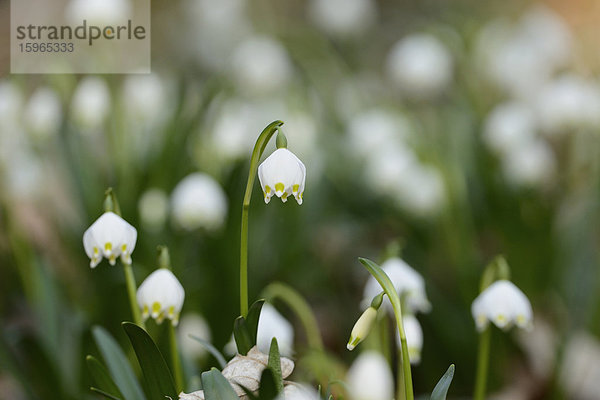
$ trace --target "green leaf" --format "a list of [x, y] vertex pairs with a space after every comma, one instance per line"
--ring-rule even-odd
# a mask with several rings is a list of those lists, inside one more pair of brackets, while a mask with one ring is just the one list
[[280, 355], [277, 340], [274, 336], [271, 342], [270, 349], [269, 353], [268, 366], [272, 371], [275, 382], [277, 393], [283, 392], [283, 380], [282, 375]]
[[451, 364], [446, 372], [439, 381], [435, 387], [433, 391], [431, 396], [431, 400], [445, 400], [447, 395], [448, 390], [453, 378], [455, 370], [455, 365]]
[[162, 355], [153, 340], [145, 330], [137, 325], [130, 322], [123, 322], [122, 325], [131, 342], [143, 373], [147, 391], [151, 399], [156, 400], [164, 400], [166, 396], [176, 399], [178, 396], [171, 373]]
[[99, 360], [89, 354], [86, 358], [86, 363], [87, 365], [93, 380], [98, 389], [107, 394], [119, 399], [123, 399], [123, 396], [105, 368]]
[[113, 400], [121, 400], [121, 399], [110, 394], [100, 389], [94, 387], [90, 387], [90, 390], [108, 399]]
[[257, 342], [257, 337], [258, 325], [261, 311], [265, 301], [264, 299], [260, 299], [253, 303], [250, 308], [246, 317], [247, 328], [252, 340], [252, 348]]
[[268, 368], [264, 369], [262, 373], [260, 383], [259, 400], [272, 400], [276, 398], [279, 393], [275, 373], [269, 366]]
[[257, 337], [258, 324], [261, 310], [265, 300], [261, 299], [252, 304], [249, 310], [246, 318], [239, 316], [234, 323], [234, 336], [239, 354], [246, 355], [250, 349], [256, 345]]
[[247, 326], [246, 320], [240, 315], [234, 322], [234, 337], [237, 347], [239, 354], [246, 355], [253, 346], [253, 342]]
[[206, 400], [239, 400], [238, 396], [230, 384], [220, 371], [213, 367], [210, 371], [202, 373], [202, 383]]
[[225, 368], [225, 367], [227, 363], [225, 359], [219, 350], [216, 349], [211, 343], [196, 336], [191, 334], [187, 335], [194, 340], [200, 343], [206, 350], [210, 352], [213, 357], [218, 361], [221, 368]]
[[101, 327], [97, 326], [92, 329], [93, 335], [97, 345], [106, 363], [111, 376], [118, 389], [123, 395], [125, 400], [146, 400], [146, 399], [133, 371], [126, 357], [121, 350], [113, 337], [105, 330]]

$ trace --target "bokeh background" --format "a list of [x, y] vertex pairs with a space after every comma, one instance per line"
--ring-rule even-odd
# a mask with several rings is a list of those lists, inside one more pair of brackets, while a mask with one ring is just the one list
[[[512, 269], [512, 279], [531, 299], [535, 316], [533, 332], [494, 330], [489, 390], [501, 399], [600, 399], [600, 277], [599, 272], [600, 92], [598, 44], [600, 5], [597, 1], [535, 2], [321, 0], [299, 1], [249, 0], [186, 0], [166, 2], [152, 1], [152, 75], [9, 75], [8, 33], [2, 35], [0, 105], [0, 399], [91, 399], [85, 354], [98, 354], [89, 332], [92, 325], [102, 325], [127, 347], [119, 322], [131, 319], [121, 267], [102, 263], [92, 271], [82, 245], [83, 231], [101, 214], [104, 189], [113, 186], [119, 198], [123, 217], [139, 230], [133, 261], [138, 283], [155, 269], [156, 245], [169, 246], [174, 271], [187, 291], [183, 314], [202, 314], [213, 344], [221, 350], [230, 339], [233, 320], [238, 314], [238, 273], [241, 206], [253, 143], [264, 126], [276, 119], [283, 120], [290, 147], [308, 168], [304, 204], [273, 202], [266, 207], [256, 183], [250, 213], [250, 296], [255, 299], [270, 281], [283, 281], [298, 290], [314, 309], [328, 353], [347, 367], [357, 355], [344, 348], [353, 324], [362, 311], [360, 304], [368, 274], [357, 260], [358, 255], [381, 261], [393, 251], [423, 275], [432, 311], [418, 316], [425, 333], [421, 364], [413, 369], [416, 393], [428, 393], [451, 362], [457, 365], [450, 398], [470, 398], [474, 379], [477, 338], [470, 310], [483, 268], [496, 254], [504, 254]], [[301, 360], [306, 341], [296, 318], [283, 304], [274, 304], [296, 327], [296, 354]], [[187, 360], [200, 371], [217, 364], [209, 355]], [[117, 1], [100, 1], [98, 19]], [[2, 21], [9, 22], [9, 2], [1, 1]], [[158, 338], [165, 336], [161, 328], [152, 327]]]

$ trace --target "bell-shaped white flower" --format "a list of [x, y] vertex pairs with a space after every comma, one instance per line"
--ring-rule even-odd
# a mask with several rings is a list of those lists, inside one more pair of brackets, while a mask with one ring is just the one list
[[258, 172], [259, 179], [263, 190], [265, 203], [269, 203], [271, 198], [274, 194], [281, 198], [283, 202], [287, 201], [288, 196], [293, 195], [298, 204], [302, 204], [305, 185], [306, 173], [306, 169], [303, 163], [290, 151], [285, 148], [280, 148], [275, 151], [259, 165]]
[[172, 272], [165, 268], [159, 268], [148, 276], [139, 287], [137, 293], [137, 302], [142, 312], [142, 316], [145, 320], [150, 316], [160, 324], [166, 318], [170, 319], [175, 327], [179, 320], [179, 315], [183, 305], [185, 294], [183, 287]]
[[207, 353], [206, 347], [191, 336], [197, 337], [211, 343], [212, 337], [210, 327], [202, 315], [195, 313], [187, 313], [181, 317], [179, 326], [177, 332], [178, 339], [181, 346], [182, 352], [188, 359], [202, 359]]
[[85, 232], [83, 238], [83, 242], [86, 253], [90, 259], [90, 267], [94, 268], [100, 263], [103, 258], [107, 259], [111, 265], [115, 265], [117, 259], [120, 255], [121, 261], [125, 264], [131, 264], [131, 254], [134, 250], [137, 238], [137, 230], [122, 218], [113, 212], [104, 212]]
[[219, 184], [211, 176], [201, 173], [193, 173], [184, 178], [175, 188], [172, 194], [171, 203], [173, 220], [176, 225], [187, 230], [193, 230], [199, 228], [205, 228], [209, 230], [219, 229], [224, 223], [227, 213], [227, 198], [225, 193]]
[[[400, 258], [390, 258], [380, 266], [389, 277], [401, 298], [404, 297], [408, 311], [412, 313], [417, 312], [428, 312], [431, 306], [427, 298], [425, 291], [425, 283], [423, 277]], [[363, 305], [365, 306], [369, 304], [372, 298], [381, 292], [382, 288], [374, 277], [370, 277], [364, 289]], [[384, 299], [384, 303], [388, 310], [392, 310], [391, 304], [386, 296]]]
[[[421, 353], [423, 345], [423, 334], [421, 326], [417, 318], [411, 314], [403, 315], [403, 325], [406, 337], [410, 363], [417, 366], [421, 360]], [[401, 346], [399, 334], [397, 333], [396, 338], [398, 349]]]
[[354, 361], [346, 376], [346, 382], [352, 399], [357, 400], [388, 400], [393, 398], [394, 383], [392, 373], [386, 359], [379, 353], [372, 351], [365, 351]]
[[488, 325], [490, 321], [500, 328], [506, 330], [515, 325], [525, 329], [530, 329], [532, 326], [532, 318], [533, 314], [531, 305], [524, 293], [511, 282], [507, 280], [498, 280], [485, 289], [472, 303], [471, 311], [478, 330], [483, 331]]
[[25, 108], [23, 117], [25, 125], [29, 130], [33, 138], [39, 140], [43, 140], [55, 134], [60, 127], [62, 116], [62, 107], [60, 99], [57, 93], [53, 89], [43, 87], [36, 90], [30, 98]]
[[280, 352], [283, 356], [291, 356], [293, 352], [294, 332], [293, 327], [270, 303], [265, 303], [262, 308], [259, 319], [257, 335], [257, 346], [260, 351], [267, 354], [269, 353], [272, 338], [276, 338]]
[[111, 101], [109, 89], [105, 80], [97, 77], [87, 77], [81, 80], [74, 93], [71, 102], [71, 109], [74, 121], [81, 127], [85, 129], [96, 129], [100, 127], [108, 115]]

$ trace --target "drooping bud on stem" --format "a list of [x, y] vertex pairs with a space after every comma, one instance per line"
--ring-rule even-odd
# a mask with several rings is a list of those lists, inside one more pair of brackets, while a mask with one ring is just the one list
[[377, 317], [377, 311], [382, 304], [384, 292], [382, 292], [374, 297], [369, 308], [366, 309], [355, 324], [352, 330], [350, 338], [347, 344], [347, 349], [351, 351], [361, 342], [367, 337], [371, 330]]

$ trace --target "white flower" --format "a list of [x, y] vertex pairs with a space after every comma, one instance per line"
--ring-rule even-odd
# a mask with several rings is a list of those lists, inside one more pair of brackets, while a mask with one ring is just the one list
[[451, 55], [442, 42], [433, 36], [426, 34], [414, 34], [397, 42], [388, 55], [386, 63], [387, 72], [393, 84], [397, 86], [400, 91], [408, 97], [416, 100], [432, 98], [440, 94], [451, 82], [453, 73], [453, 63]]
[[[400, 297], [405, 297], [407, 309], [411, 312], [428, 312], [431, 306], [426, 296], [425, 289], [425, 282], [421, 275], [400, 258], [390, 258], [381, 265], [384, 272], [388, 275]], [[370, 304], [371, 300], [383, 290], [375, 278], [371, 276], [367, 282], [364, 291], [364, 297], [363, 304]], [[391, 304], [386, 295], [384, 299], [384, 303], [391, 311]]]
[[167, 194], [162, 189], [153, 188], [145, 191], [138, 202], [138, 207], [141, 221], [143, 226], [144, 226], [151, 230], [160, 230], [163, 226], [167, 218], [169, 206], [169, 202]]
[[112, 212], [104, 212], [85, 232], [83, 238], [83, 242], [86, 253], [91, 260], [89, 265], [93, 268], [97, 266], [103, 258], [108, 259], [111, 265], [115, 265], [116, 258], [120, 256], [123, 264], [131, 264], [131, 254], [134, 250], [137, 238], [137, 232], [135, 228], [118, 215]]
[[71, 103], [71, 111], [75, 121], [81, 126], [88, 129], [98, 128], [104, 121], [110, 110], [110, 93], [107, 84], [103, 79], [95, 77], [85, 77], [78, 85], [73, 95]]
[[277, 340], [279, 349], [281, 354], [285, 356], [291, 356], [293, 352], [294, 332], [293, 327], [270, 303], [265, 303], [262, 308], [259, 319], [257, 335], [257, 346], [260, 351], [266, 354], [269, 353], [271, 342], [274, 336]]
[[[410, 363], [416, 365], [420, 364], [421, 358], [421, 353], [423, 345], [423, 334], [421, 326], [419, 322], [415, 316], [411, 314], [403, 315], [403, 325], [407, 342]], [[401, 344], [400, 340], [399, 331], [396, 335], [397, 346], [400, 348]]]
[[23, 96], [19, 87], [13, 82], [7, 79], [0, 81], [0, 129], [8, 128], [7, 130], [18, 123], [18, 117], [20, 114], [23, 103]]
[[507, 330], [514, 324], [522, 328], [529, 329], [532, 325], [532, 318], [533, 312], [529, 301], [522, 291], [517, 288], [513, 283], [507, 280], [498, 280], [492, 284], [487, 288], [473, 301], [471, 309], [478, 330], [483, 331], [488, 325], [490, 320], [497, 326], [502, 329]]
[[165, 111], [169, 106], [168, 96], [166, 84], [160, 76], [156, 74], [146, 74], [144, 75], [133, 75], [128, 77], [124, 82], [122, 92], [123, 100], [125, 109], [135, 124], [143, 124], [147, 126], [151, 126], [161, 120], [166, 113]]
[[211, 343], [211, 331], [209, 326], [205, 319], [200, 314], [192, 313], [188, 313], [181, 317], [177, 333], [183, 354], [191, 359], [203, 358], [207, 352], [206, 348], [200, 342], [189, 336], [191, 335]]
[[82, 24], [83, 20], [86, 20], [88, 25], [96, 25], [100, 26], [107, 25], [114, 25], [123, 22], [127, 23], [127, 18], [131, 16], [131, 5], [129, 0], [71, 0], [65, 9], [65, 16], [68, 21], [73, 24]]
[[544, 140], [536, 138], [518, 147], [508, 154], [502, 160], [502, 170], [507, 181], [511, 184], [518, 187], [538, 187], [550, 183], [556, 171], [556, 162], [554, 154], [550, 146]]
[[389, 400], [393, 398], [393, 393], [394, 383], [392, 373], [386, 359], [379, 353], [372, 351], [365, 351], [360, 354], [358, 358], [354, 361], [346, 376], [346, 382], [353, 400]]
[[28, 102], [24, 111], [24, 122], [34, 136], [39, 139], [44, 139], [52, 135], [57, 132], [60, 126], [62, 118], [62, 106], [59, 97], [52, 89], [46, 88], [39, 88], [33, 93]]
[[600, 86], [597, 82], [588, 80], [575, 75], [565, 75], [548, 83], [539, 93], [536, 103], [539, 120], [544, 132], [548, 134], [555, 134], [566, 133], [577, 128], [597, 128], [600, 124]]
[[498, 155], [508, 154], [533, 138], [536, 131], [536, 119], [533, 111], [523, 103], [511, 101], [499, 105], [495, 107], [486, 119], [483, 137], [484, 142], [492, 151]]
[[351, 332], [350, 338], [347, 344], [347, 349], [351, 351], [361, 342], [367, 337], [377, 317], [377, 311], [374, 307], [370, 306], [363, 313], [359, 318], [355, 324]]
[[377, 10], [376, 5], [373, 0], [310, 0], [308, 12], [311, 19], [320, 29], [332, 35], [343, 37], [361, 34], [375, 22], [377, 15]]
[[227, 198], [221, 186], [211, 177], [202, 173], [192, 173], [179, 182], [173, 191], [171, 200], [172, 214], [175, 224], [184, 229], [189, 230], [193, 230], [202, 227], [210, 230], [219, 229], [224, 223], [227, 213]]
[[439, 170], [434, 167], [416, 162], [409, 164], [404, 174], [397, 183], [397, 196], [400, 206], [416, 216], [425, 217], [436, 215], [441, 210], [445, 203], [445, 188], [443, 180]]
[[258, 172], [259, 179], [263, 190], [265, 203], [269, 203], [271, 198], [274, 194], [281, 198], [283, 202], [287, 201], [288, 196], [293, 194], [298, 204], [302, 204], [305, 185], [306, 169], [303, 163], [290, 151], [284, 148], [281, 148], [276, 150], [266, 159], [259, 165]]
[[600, 392], [600, 342], [597, 337], [587, 331], [580, 330], [571, 334], [567, 340], [564, 351], [564, 357], [560, 367], [560, 372], [559, 379], [566, 392], [567, 398], [576, 399], [583, 399], [592, 400], [597, 399]]
[[291, 79], [293, 72], [292, 65], [286, 50], [279, 42], [272, 38], [264, 36], [254, 36], [241, 43], [234, 51], [231, 62], [231, 69], [234, 80], [243, 91], [251, 93], [271, 93], [285, 86]]
[[148, 276], [139, 287], [137, 293], [137, 299], [138, 305], [142, 311], [142, 316], [145, 320], [150, 316], [160, 324], [166, 318], [170, 319], [175, 327], [178, 324], [180, 312], [184, 302], [185, 292], [182, 286], [173, 273], [169, 270], [165, 268], [159, 268]]

